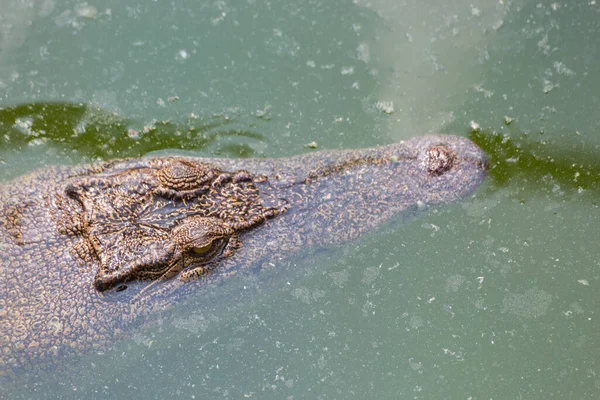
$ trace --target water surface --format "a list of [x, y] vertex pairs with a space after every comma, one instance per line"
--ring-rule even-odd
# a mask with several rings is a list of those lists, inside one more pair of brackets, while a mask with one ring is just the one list
[[[274, 270], [253, 278], [237, 279], [158, 320], [114, 348], [79, 359], [56, 377], [33, 378], [17, 387], [0, 388], [3, 397], [24, 398], [333, 398], [594, 398], [600, 391], [598, 324], [600, 269], [598, 192], [600, 79], [597, 72], [600, 13], [597, 2], [461, 1], [426, 4], [420, 1], [267, 1], [155, 2], [4, 1], [0, 19], [0, 180], [7, 180], [47, 164], [83, 162], [175, 150], [231, 157], [277, 157], [314, 151], [305, 145], [314, 141], [318, 149], [363, 147], [395, 142], [427, 131], [470, 135], [488, 151], [493, 161], [491, 177], [474, 197], [406, 222], [398, 221], [355, 243], [282, 262]], [[472, 120], [483, 130], [471, 133]]]

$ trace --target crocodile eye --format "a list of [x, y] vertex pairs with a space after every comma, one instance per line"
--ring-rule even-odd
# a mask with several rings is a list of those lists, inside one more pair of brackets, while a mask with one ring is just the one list
[[437, 145], [428, 149], [426, 153], [426, 157], [424, 162], [427, 172], [433, 175], [440, 175], [446, 172], [452, 168], [455, 161], [456, 156], [454, 152], [450, 149], [445, 146], [441, 145]]
[[223, 249], [227, 244], [229, 239], [234, 232], [230, 227], [217, 218], [212, 218], [193, 216], [181, 221], [172, 231], [172, 240], [181, 252], [196, 258], [205, 260], [218, 256]]
[[202, 255], [206, 254], [211, 251], [214, 241], [210, 241], [209, 243], [197, 247], [193, 247], [192, 250], [195, 254]]

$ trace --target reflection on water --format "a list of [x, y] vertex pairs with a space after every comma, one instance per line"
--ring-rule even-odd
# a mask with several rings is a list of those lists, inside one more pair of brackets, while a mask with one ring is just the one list
[[12, 60], [19, 57], [11, 57], [13, 52], [16, 52], [23, 44], [27, 38], [27, 31], [36, 19], [48, 16], [52, 11], [54, 7], [54, 0], [3, 0], [1, 4], [0, 17], [0, 89], [5, 89], [9, 86], [9, 82], [13, 81], [19, 78], [19, 65]]
[[418, 0], [399, 1], [395, 0], [356, 0], [359, 6], [377, 13], [386, 23], [379, 24], [377, 41], [365, 42], [372, 65], [385, 65], [386, 69], [376, 71], [388, 82], [378, 88], [377, 96], [381, 100], [393, 102], [394, 112], [389, 121], [389, 132], [394, 141], [420, 133], [437, 132], [460, 116], [456, 106], [464, 102], [470, 90], [485, 91], [481, 84], [490, 59], [489, 46], [499, 40], [498, 33], [508, 15], [518, 10], [522, 1], [490, 1], [474, 2], [470, 0], [457, 0], [431, 3]]
[[567, 190], [575, 192], [586, 190], [600, 191], [600, 153], [595, 146], [575, 139], [567, 149], [564, 144], [558, 144], [551, 138], [541, 140], [542, 134], [515, 134], [511, 135], [480, 130], [472, 130], [469, 137], [488, 154], [490, 165], [489, 175], [492, 180], [499, 188], [508, 184], [526, 186], [528, 190], [537, 190], [542, 187], [549, 187], [554, 190]]
[[[28, 146], [41, 146], [48, 150], [72, 156], [76, 154], [76, 162], [113, 158], [138, 157], [153, 151], [166, 149], [177, 150], [200, 151], [211, 149], [212, 153], [230, 157], [248, 157], [256, 155], [257, 144], [264, 142], [265, 138], [262, 134], [247, 129], [248, 123], [235, 116], [223, 115], [204, 118], [192, 116], [181, 122], [166, 120], [159, 121], [155, 120], [142, 125], [136, 121], [129, 120], [117, 114], [84, 104], [66, 103], [32, 103], [0, 108], [0, 155], [23, 149]], [[0, 174], [0, 180], [18, 172], [3, 171]]]

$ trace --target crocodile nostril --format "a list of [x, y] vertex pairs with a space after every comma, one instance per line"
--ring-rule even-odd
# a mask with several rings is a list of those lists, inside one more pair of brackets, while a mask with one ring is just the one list
[[123, 284], [119, 285], [115, 290], [116, 292], [120, 292], [125, 290], [127, 289], [127, 285]]
[[451, 169], [454, 164], [456, 157], [455, 152], [445, 146], [441, 145], [437, 145], [428, 149], [426, 153], [426, 157], [424, 162], [426, 170], [431, 174], [436, 175], [440, 175], [447, 171]]

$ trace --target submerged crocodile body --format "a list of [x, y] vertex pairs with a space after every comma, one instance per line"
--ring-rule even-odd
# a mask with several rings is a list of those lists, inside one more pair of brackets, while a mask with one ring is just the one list
[[265, 265], [301, 251], [350, 241], [384, 223], [400, 213], [418, 208], [424, 204], [437, 204], [455, 201], [473, 192], [484, 179], [488, 164], [481, 150], [466, 138], [431, 135], [377, 148], [341, 151], [326, 151], [284, 159], [257, 159], [235, 160], [170, 157], [117, 160], [87, 166], [50, 167], [0, 186], [0, 376], [47, 365], [68, 356], [110, 344], [146, 315], [168, 308], [197, 291], [199, 285], [209, 285], [231, 275], [258, 265]]

